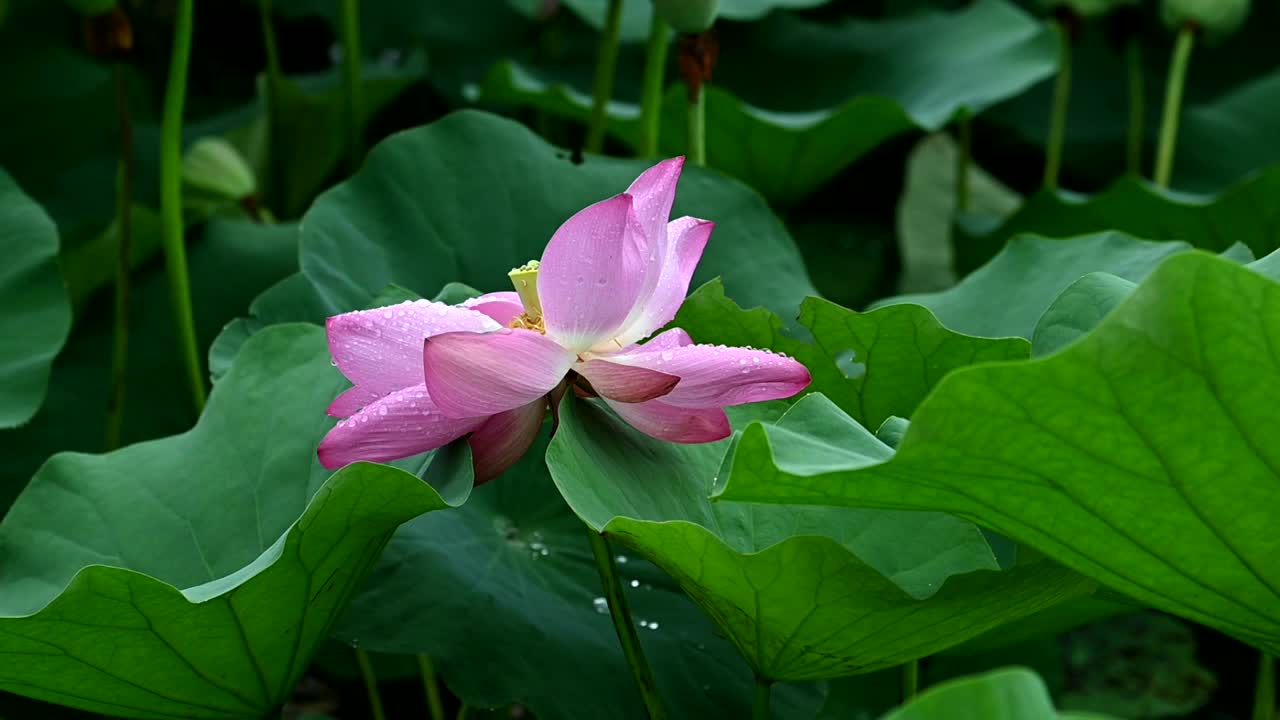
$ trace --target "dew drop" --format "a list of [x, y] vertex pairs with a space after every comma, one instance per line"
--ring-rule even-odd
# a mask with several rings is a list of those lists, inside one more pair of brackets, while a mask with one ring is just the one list
[[673, 353], [670, 351], [665, 351], [661, 353], [661, 359], [664, 361], [670, 361], [673, 357]]
[[759, 357], [753, 357], [752, 360], [753, 364], [760, 364], [761, 361]]
[[866, 368], [865, 363], [856, 361], [856, 352], [850, 348], [836, 353], [834, 360], [837, 367], [846, 378], [853, 379], [861, 378], [866, 373]]
[[619, 564], [626, 564], [629, 560], [628, 556], [622, 555], [616, 555], [616, 562]]
[[640, 585], [640, 581], [634, 579], [630, 581], [630, 586], [633, 588], [638, 588]]
[[607, 600], [603, 597], [597, 597], [593, 599], [593, 609], [600, 614], [608, 614], [609, 610]]

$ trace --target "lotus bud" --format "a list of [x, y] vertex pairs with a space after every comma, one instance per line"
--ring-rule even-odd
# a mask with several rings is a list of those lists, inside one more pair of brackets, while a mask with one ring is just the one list
[[655, 12], [677, 32], [688, 34], [696, 34], [704, 32], [710, 28], [714, 21], [718, 12], [719, 0], [654, 0]]
[[1231, 34], [1241, 26], [1250, 12], [1250, 0], [1162, 0], [1161, 9], [1162, 20], [1170, 28], [1176, 31], [1188, 25], [1196, 26], [1211, 38], [1220, 38]]
[[182, 180], [190, 187], [228, 199], [238, 201], [257, 193], [257, 183], [253, 170], [235, 147], [221, 138], [207, 137], [197, 140], [187, 151], [182, 160]]

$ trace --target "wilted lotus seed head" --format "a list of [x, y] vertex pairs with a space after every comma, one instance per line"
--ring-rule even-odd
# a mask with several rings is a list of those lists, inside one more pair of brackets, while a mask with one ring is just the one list
[[695, 34], [704, 32], [710, 28], [714, 21], [718, 12], [719, 0], [654, 0], [655, 11], [674, 29], [679, 33]]
[[1199, 28], [1210, 39], [1219, 39], [1233, 33], [1242, 25], [1250, 11], [1250, 0], [1162, 0], [1161, 9], [1162, 20], [1170, 29], [1177, 30], [1190, 24]]

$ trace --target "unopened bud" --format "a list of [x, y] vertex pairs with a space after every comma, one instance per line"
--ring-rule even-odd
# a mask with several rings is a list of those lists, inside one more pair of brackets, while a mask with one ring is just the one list
[[182, 160], [182, 180], [190, 187], [228, 199], [238, 201], [257, 193], [257, 183], [253, 170], [235, 147], [221, 138], [207, 137], [197, 140], [187, 151]]
[[1170, 29], [1179, 30], [1189, 25], [1198, 28], [1211, 39], [1220, 38], [1231, 34], [1241, 26], [1250, 12], [1250, 0], [1162, 0], [1161, 9], [1162, 20]]
[[714, 21], [718, 12], [719, 0], [653, 0], [655, 9], [659, 16], [675, 30], [680, 33], [695, 34], [704, 32], [710, 28]]

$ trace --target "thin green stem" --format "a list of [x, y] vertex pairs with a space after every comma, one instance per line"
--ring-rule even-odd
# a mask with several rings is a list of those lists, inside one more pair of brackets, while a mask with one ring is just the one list
[[620, 41], [621, 16], [623, 0], [609, 0], [606, 19], [600, 40], [595, 71], [592, 108], [587, 130], [585, 149], [589, 152], [598, 153], [603, 150], [605, 133], [607, 122], [607, 106], [612, 94]]
[[957, 120], [958, 145], [955, 171], [956, 175], [955, 186], [955, 194], [956, 212], [961, 213], [968, 211], [970, 206], [970, 175], [972, 132], [972, 118], [968, 112], [962, 111]]
[[772, 682], [758, 675], [756, 675], [754, 686], [752, 720], [769, 720], [771, 717], [771, 692]]
[[122, 429], [126, 387], [129, 333], [129, 311], [131, 288], [133, 147], [133, 131], [125, 71], [123, 63], [116, 63], [113, 69], [119, 133], [116, 222], [117, 258], [114, 303], [114, 321], [112, 355], [111, 382], [105, 432], [105, 448], [109, 451], [119, 447]]
[[646, 48], [646, 56], [642, 87], [641, 111], [640, 118], [641, 134], [638, 156], [643, 157], [652, 157], [658, 155], [665, 72], [670, 34], [670, 28], [658, 13], [654, 11], [648, 42]]
[[1057, 189], [1063, 150], [1071, 83], [1072, 45], [1071, 33], [1062, 22], [1057, 22], [1059, 34], [1059, 66], [1054, 88], [1043, 180], [1044, 188]]
[[418, 654], [417, 658], [429, 708], [432, 720], [444, 720], [445, 716], [441, 694], [433, 663], [430, 657], [425, 654]]
[[456, 716], [456, 720], [466, 720], [470, 713], [470, 706], [464, 703], [460, 707]]
[[687, 152], [688, 158], [694, 165], [705, 166], [706, 162], [705, 134], [705, 83], [696, 92], [696, 97], [690, 98], [687, 110], [688, 136]]
[[1143, 67], [1141, 42], [1136, 35], [1128, 40], [1126, 47], [1126, 56], [1128, 72], [1129, 107], [1129, 120], [1126, 150], [1126, 171], [1132, 175], [1140, 175], [1142, 166], [1142, 153], [1145, 136], [1145, 85]]
[[1268, 653], [1262, 652], [1259, 657], [1259, 664], [1258, 675], [1255, 690], [1255, 699], [1252, 720], [1277, 720], [1276, 670], [1274, 657]]
[[340, 35], [343, 48], [342, 71], [344, 94], [345, 122], [347, 130], [348, 158], [349, 171], [353, 172], [358, 169], [363, 159], [363, 104], [361, 78], [361, 60], [359, 18], [359, 0], [340, 0], [341, 20]]
[[160, 156], [160, 209], [168, 284], [181, 356], [185, 366], [193, 404], [197, 412], [202, 411], [206, 398], [205, 383], [196, 336], [187, 265], [182, 208], [181, 156], [183, 116], [194, 19], [193, 0], [176, 0], [173, 46], [162, 116]]
[[904, 704], [914, 699], [918, 693], [919, 679], [919, 660], [912, 660], [901, 665], [902, 697], [902, 701]]
[[359, 648], [354, 649], [359, 670], [367, 692], [372, 716], [374, 720], [387, 720], [377, 685], [377, 679], [367, 652]]
[[1156, 185], [1163, 188], [1169, 187], [1173, 165], [1183, 93], [1187, 71], [1195, 37], [1195, 27], [1186, 24], [1178, 32], [1168, 74], [1157, 151], [1156, 164], [1153, 179]]
[[280, 152], [282, 145], [282, 134], [280, 120], [280, 98], [283, 75], [279, 54], [272, 13], [272, 0], [258, 0], [260, 23], [267, 63], [265, 78], [265, 103], [267, 112], [268, 134], [268, 154], [266, 186], [269, 190], [268, 195], [268, 202], [279, 203], [283, 201], [283, 190], [282, 185], [285, 174], [282, 170], [283, 164]]
[[606, 539], [592, 528], [586, 527], [587, 533], [617, 636], [650, 720], [665, 720], [666, 714], [658, 694], [655, 680], [651, 669], [645, 658], [618, 574], [613, 555]]

